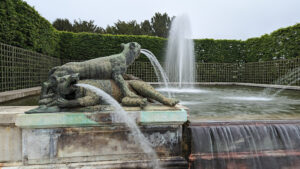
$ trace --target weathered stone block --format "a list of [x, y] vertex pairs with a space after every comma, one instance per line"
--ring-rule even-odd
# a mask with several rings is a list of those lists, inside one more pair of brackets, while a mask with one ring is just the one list
[[0, 163], [5, 163], [3, 162], [9, 163], [21, 161], [22, 157], [22, 153], [21, 148], [22, 150], [21, 132], [20, 128], [15, 127], [11, 126], [0, 126]]
[[[114, 113], [108, 112], [103, 112], [99, 113], [61, 113], [39, 114], [26, 114], [18, 115], [15, 124], [23, 129], [22, 139], [23, 163], [28, 165], [58, 164], [79, 162], [124, 161], [147, 161], [148, 157], [142, 150], [140, 143], [136, 142], [132, 134], [127, 127], [116, 118]], [[160, 159], [170, 159], [163, 162], [168, 163], [173, 160], [175, 163], [185, 164], [185, 160], [181, 157], [182, 153], [181, 147], [182, 141], [182, 125], [187, 119], [187, 112], [183, 109], [169, 111], [132, 111], [128, 114], [140, 124], [140, 128], [144, 135], [158, 154]]]
[[[104, 126], [102, 127], [92, 127], [70, 128], [40, 129], [23, 129], [23, 160], [28, 164], [61, 163], [68, 162], [85, 161], [130, 160], [145, 159], [146, 157], [139, 144], [134, 141], [132, 135], [126, 126]], [[142, 131], [151, 144], [156, 150], [160, 157], [181, 156], [181, 126], [174, 125], [176, 126], [143, 126]]]

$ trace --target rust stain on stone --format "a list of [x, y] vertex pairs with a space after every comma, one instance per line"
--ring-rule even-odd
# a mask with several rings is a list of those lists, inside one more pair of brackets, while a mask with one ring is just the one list
[[60, 150], [61, 150], [70, 145], [72, 145], [75, 147], [82, 147], [91, 148], [97, 145], [101, 146], [102, 145], [107, 145], [109, 141], [109, 139], [102, 139], [105, 138], [113, 138], [121, 141], [122, 140], [126, 140], [128, 132], [124, 131], [113, 130], [109, 130], [110, 132], [105, 131], [107, 130], [103, 130], [91, 127], [89, 128], [82, 129], [78, 128], [65, 128], [62, 135], [59, 137], [58, 144]]

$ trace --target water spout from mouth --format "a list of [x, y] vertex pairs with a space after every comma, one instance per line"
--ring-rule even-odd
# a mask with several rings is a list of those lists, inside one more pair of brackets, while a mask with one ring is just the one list
[[[156, 75], [159, 81], [159, 82], [163, 82], [164, 84], [164, 88], [169, 88], [169, 79], [164, 70], [156, 58], [154, 54], [150, 51], [145, 49], [141, 49], [141, 53], [145, 55], [150, 61], [154, 69]], [[169, 99], [171, 96], [172, 98], [172, 93], [169, 91], [167, 91]]]

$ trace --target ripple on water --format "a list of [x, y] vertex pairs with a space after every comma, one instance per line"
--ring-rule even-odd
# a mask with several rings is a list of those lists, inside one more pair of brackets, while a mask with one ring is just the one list
[[245, 101], [270, 101], [274, 99], [270, 97], [263, 97], [247, 96], [242, 97], [244, 96], [235, 96], [233, 97], [221, 97], [224, 99], [238, 100]]
[[202, 103], [203, 102], [191, 101], [180, 101], [180, 104], [185, 105], [197, 105]]
[[156, 90], [161, 92], [165, 92], [180, 93], [207, 93], [211, 91], [201, 89], [189, 88], [157, 88]]

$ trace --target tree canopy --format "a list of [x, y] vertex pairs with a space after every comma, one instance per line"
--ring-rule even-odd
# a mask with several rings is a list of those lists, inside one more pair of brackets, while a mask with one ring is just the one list
[[72, 23], [67, 19], [57, 18], [52, 24], [57, 30], [73, 32], [88, 32], [106, 34], [115, 34], [138, 35], [146, 35], [162, 37], [167, 37], [171, 22], [171, 18], [169, 17], [167, 13], [162, 14], [160, 13], [155, 13], [155, 15], [150, 20], [145, 20], [138, 24], [136, 20], [129, 21], [127, 22], [119, 20], [112, 25], [113, 26], [108, 25], [105, 29], [96, 25], [95, 25], [93, 20], [86, 21], [84, 20], [76, 20]]

